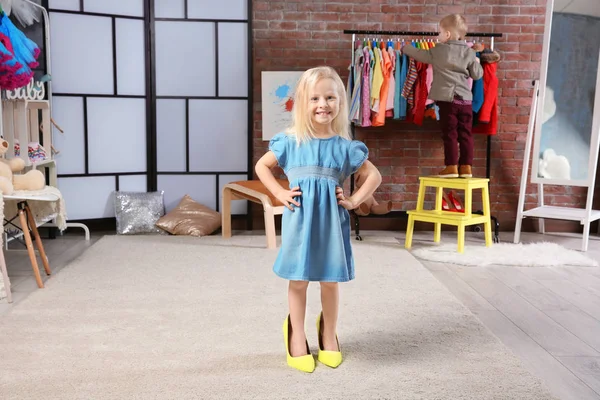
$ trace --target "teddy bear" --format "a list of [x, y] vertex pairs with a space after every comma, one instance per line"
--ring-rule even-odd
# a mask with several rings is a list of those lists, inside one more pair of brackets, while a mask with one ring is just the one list
[[[38, 170], [31, 170], [24, 174], [14, 174], [21, 171], [25, 168], [25, 162], [20, 158], [16, 157], [9, 160], [0, 157], [0, 191], [5, 195], [13, 194], [15, 190], [26, 190], [30, 191], [41, 190], [45, 188], [45, 176]], [[3, 156], [8, 151], [9, 143], [0, 137], [0, 156]]]
[[[383, 202], [381, 203], [377, 202], [373, 195], [357, 207], [354, 211], [357, 215], [361, 216], [365, 216], [371, 214], [381, 215], [386, 214], [390, 212], [392, 208], [392, 202], [390, 201]], [[361, 187], [364, 182], [366, 178], [359, 173], [356, 173], [355, 178], [356, 178], [355, 183], [357, 189]]]

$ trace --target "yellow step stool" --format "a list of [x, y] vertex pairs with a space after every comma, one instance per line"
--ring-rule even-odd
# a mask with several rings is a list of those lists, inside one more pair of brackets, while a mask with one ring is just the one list
[[[458, 253], [464, 253], [465, 226], [484, 224], [485, 242], [488, 248], [492, 245], [492, 240], [490, 210], [488, 185], [489, 179], [485, 178], [453, 178], [419, 177], [420, 184], [417, 202], [417, 209], [408, 211], [408, 222], [405, 245], [406, 250], [411, 248], [414, 226], [415, 221], [429, 222], [434, 224], [434, 242], [439, 242], [441, 238], [441, 224], [458, 226]], [[448, 189], [464, 190], [465, 194], [464, 201], [464, 213], [447, 211], [442, 210], [443, 188]], [[472, 214], [472, 189], [482, 189], [483, 215]], [[423, 210], [426, 187], [436, 187], [436, 193], [435, 210]]]

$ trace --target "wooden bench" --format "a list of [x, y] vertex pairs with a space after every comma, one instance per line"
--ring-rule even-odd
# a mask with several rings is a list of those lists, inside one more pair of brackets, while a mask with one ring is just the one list
[[[275, 215], [279, 215], [283, 214], [285, 206], [273, 196], [263, 184], [258, 180], [251, 180], [249, 181], [237, 181], [226, 184], [223, 189], [223, 195], [221, 211], [222, 217], [222, 237], [227, 238], [231, 237], [231, 202], [235, 200], [248, 200], [263, 206], [267, 246], [268, 250], [277, 248], [276, 242], [275, 219]], [[286, 180], [278, 180], [279, 184], [284, 188], [289, 189], [289, 182]]]

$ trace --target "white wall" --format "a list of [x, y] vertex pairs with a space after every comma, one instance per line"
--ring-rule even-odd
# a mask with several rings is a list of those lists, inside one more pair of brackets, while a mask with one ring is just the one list
[[[56, 130], [53, 135], [55, 147], [61, 151], [56, 157], [59, 177], [58, 185], [65, 198], [69, 220], [114, 217], [112, 193], [116, 190], [146, 191], [148, 171], [153, 169], [147, 163], [147, 139], [155, 127], [157, 148], [156, 152], [157, 190], [165, 190], [165, 204], [170, 211], [186, 193], [213, 209], [219, 209], [221, 187], [229, 181], [248, 179], [248, 26], [247, 0], [187, 0], [187, 11], [182, 0], [155, 0], [154, 60], [156, 89], [156, 115], [148, 121], [146, 112], [148, 103], [146, 64], [144, 10], [144, 0], [83, 0], [83, 11], [78, 0], [49, 0], [51, 27], [53, 89], [53, 117], [65, 131], [64, 135]], [[233, 213], [246, 213], [246, 204], [237, 201]]]

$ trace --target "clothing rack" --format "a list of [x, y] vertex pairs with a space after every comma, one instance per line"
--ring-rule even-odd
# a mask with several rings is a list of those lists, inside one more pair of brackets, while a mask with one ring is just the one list
[[[351, 45], [352, 59], [350, 75], [354, 73], [354, 64], [356, 35], [372, 35], [395, 36], [422, 36], [433, 37], [438, 36], [439, 32], [415, 31], [394, 31], [372, 30], [344, 30], [343, 33], [352, 35], [352, 41]], [[376, 215], [370, 214], [366, 216], [359, 216], [353, 210], [352, 214], [354, 218], [356, 239], [361, 241], [359, 218], [390, 218], [407, 217], [407, 212], [403, 210], [401, 211], [392, 211], [386, 214], [380, 215]], [[494, 51], [494, 38], [502, 37], [503, 33], [479, 32], [471, 32], [466, 34], [466, 37], [477, 38], [490, 38], [490, 48]], [[486, 164], [486, 177], [490, 179], [491, 161], [491, 145], [492, 135], [487, 135]], [[494, 242], [498, 243], [499, 229], [499, 223], [496, 217], [492, 215], [491, 218], [494, 223]], [[351, 130], [352, 138], [355, 138], [355, 125], [351, 122]], [[354, 175], [351, 176], [351, 192], [353, 192], [355, 184]], [[483, 210], [473, 211], [473, 214], [483, 214]], [[478, 225], [476, 229], [482, 229]]]

